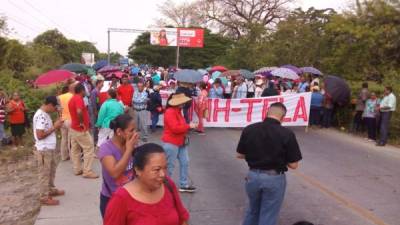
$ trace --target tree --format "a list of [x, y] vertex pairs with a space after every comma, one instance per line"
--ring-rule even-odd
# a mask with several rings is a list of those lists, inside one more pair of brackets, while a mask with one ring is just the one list
[[159, 10], [163, 17], [158, 19], [156, 23], [159, 26], [164, 26], [185, 27], [189, 27], [200, 26], [205, 23], [204, 19], [199, 11], [198, 4], [197, 2], [184, 2], [180, 4], [176, 4], [173, 0], [167, 0], [162, 4], [158, 6], [158, 10]]
[[287, 10], [285, 6], [293, 0], [217, 0], [199, 0], [198, 6], [204, 17], [208, 19], [209, 25], [216, 26], [221, 33], [232, 37], [238, 40], [243, 36], [251, 33], [253, 28], [261, 26], [265, 28], [270, 28], [286, 15]]
[[[110, 63], [113, 64], [117, 64], [119, 63], [119, 59], [124, 56], [122, 55], [118, 52], [110, 52]], [[101, 60], [107, 60], [108, 58], [108, 54], [106, 53], [99, 53], [97, 58], [98, 60], [96, 61]]]
[[5, 63], [6, 67], [14, 72], [16, 76], [20, 76], [22, 73], [26, 71], [28, 67], [32, 65], [33, 61], [29, 54], [24, 45], [20, 44], [17, 40], [9, 40], [7, 44], [7, 49], [5, 57], [6, 58]]
[[60, 32], [56, 29], [53, 30], [48, 30], [34, 38], [33, 43], [39, 45], [47, 46], [53, 48], [63, 59], [64, 63], [72, 62], [73, 60], [73, 55], [72, 57], [69, 51], [69, 46], [68, 39]]

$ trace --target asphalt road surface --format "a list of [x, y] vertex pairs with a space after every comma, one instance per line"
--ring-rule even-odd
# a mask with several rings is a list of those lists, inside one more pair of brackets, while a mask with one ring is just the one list
[[[299, 128], [294, 128], [304, 157], [298, 170], [287, 172], [288, 184], [284, 204], [280, 213], [279, 225], [290, 225], [300, 220], [307, 220], [317, 225], [400, 225], [400, 177], [398, 172], [400, 163], [400, 150], [392, 147], [379, 148], [361, 138], [354, 137], [331, 130], [311, 130], [307, 132]], [[241, 224], [247, 200], [244, 189], [244, 178], [247, 172], [246, 162], [235, 158], [235, 150], [241, 131], [240, 129], [208, 129], [206, 136], [191, 135], [190, 153], [190, 178], [198, 189], [196, 194], [183, 194], [182, 198], [191, 215], [190, 225], [237, 225]], [[86, 180], [79, 177], [73, 176], [70, 162], [61, 162], [57, 173], [56, 184], [67, 191], [67, 195], [59, 198], [62, 205], [55, 207], [43, 207], [35, 225], [70, 225], [96, 225], [101, 223], [98, 207], [98, 200], [101, 179], [93, 180]], [[150, 139], [155, 142], [159, 142], [160, 131]], [[98, 162], [95, 167], [96, 171], [100, 172], [100, 167]], [[178, 169], [173, 176], [176, 181]]]

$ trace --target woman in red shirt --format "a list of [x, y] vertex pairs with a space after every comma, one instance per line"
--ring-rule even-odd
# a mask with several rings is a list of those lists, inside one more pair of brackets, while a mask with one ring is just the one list
[[198, 117], [199, 121], [199, 123], [198, 127], [196, 131], [201, 135], [202, 135], [206, 134], [203, 132], [205, 132], [203, 124], [203, 117], [207, 117], [206, 113], [208, 108], [208, 99], [207, 84], [203, 82], [201, 82], [200, 85], [201, 92], [197, 99], [196, 104], [196, 113]]
[[22, 148], [24, 147], [22, 141], [22, 137], [25, 132], [25, 112], [26, 110], [24, 102], [21, 100], [18, 92], [14, 92], [13, 95], [12, 100], [8, 103], [6, 111], [7, 111], [8, 115], [8, 120], [10, 124], [14, 147], [15, 151], [19, 146]]
[[187, 136], [190, 128], [194, 129], [197, 128], [197, 124], [187, 124], [182, 114], [182, 109], [187, 102], [191, 101], [191, 98], [188, 97], [183, 93], [171, 95], [167, 101], [167, 108], [164, 115], [164, 129], [162, 137], [163, 147], [167, 155], [168, 163], [168, 173], [171, 177], [175, 166], [176, 159], [180, 160], [179, 161], [179, 169], [180, 173], [179, 180], [179, 191], [191, 193], [195, 192], [196, 188], [189, 184], [188, 172], [189, 164], [189, 157], [187, 148], [188, 146]]
[[135, 179], [116, 191], [108, 204], [104, 220], [104, 225], [188, 225], [189, 214], [183, 205], [173, 181], [167, 177], [167, 161], [166, 156], [162, 147], [153, 143], [148, 143], [136, 148], [133, 155], [134, 161], [134, 165]]

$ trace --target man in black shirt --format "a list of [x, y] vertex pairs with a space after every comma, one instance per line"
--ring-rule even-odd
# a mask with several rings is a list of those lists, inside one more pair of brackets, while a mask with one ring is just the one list
[[285, 172], [290, 168], [295, 170], [298, 166], [298, 162], [303, 159], [294, 133], [290, 130], [281, 126], [281, 122], [286, 114], [286, 107], [281, 103], [275, 103], [270, 106], [267, 117], [264, 121], [247, 126], [243, 131], [240, 138], [237, 149], [237, 157], [241, 159], [245, 159], [248, 164], [250, 170], [246, 178], [246, 190], [249, 200], [249, 206], [247, 210], [243, 225], [275, 225], [277, 220], [284, 196], [286, 187], [286, 181]]

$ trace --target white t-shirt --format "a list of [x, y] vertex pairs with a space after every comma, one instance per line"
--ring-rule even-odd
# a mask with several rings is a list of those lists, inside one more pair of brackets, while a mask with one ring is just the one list
[[49, 114], [45, 112], [41, 109], [38, 109], [35, 114], [33, 118], [33, 130], [35, 142], [35, 146], [38, 151], [56, 150], [56, 136], [55, 132], [53, 132], [48, 136], [40, 141], [37, 137], [36, 130], [44, 130], [45, 132], [49, 130], [53, 127], [53, 123]]

